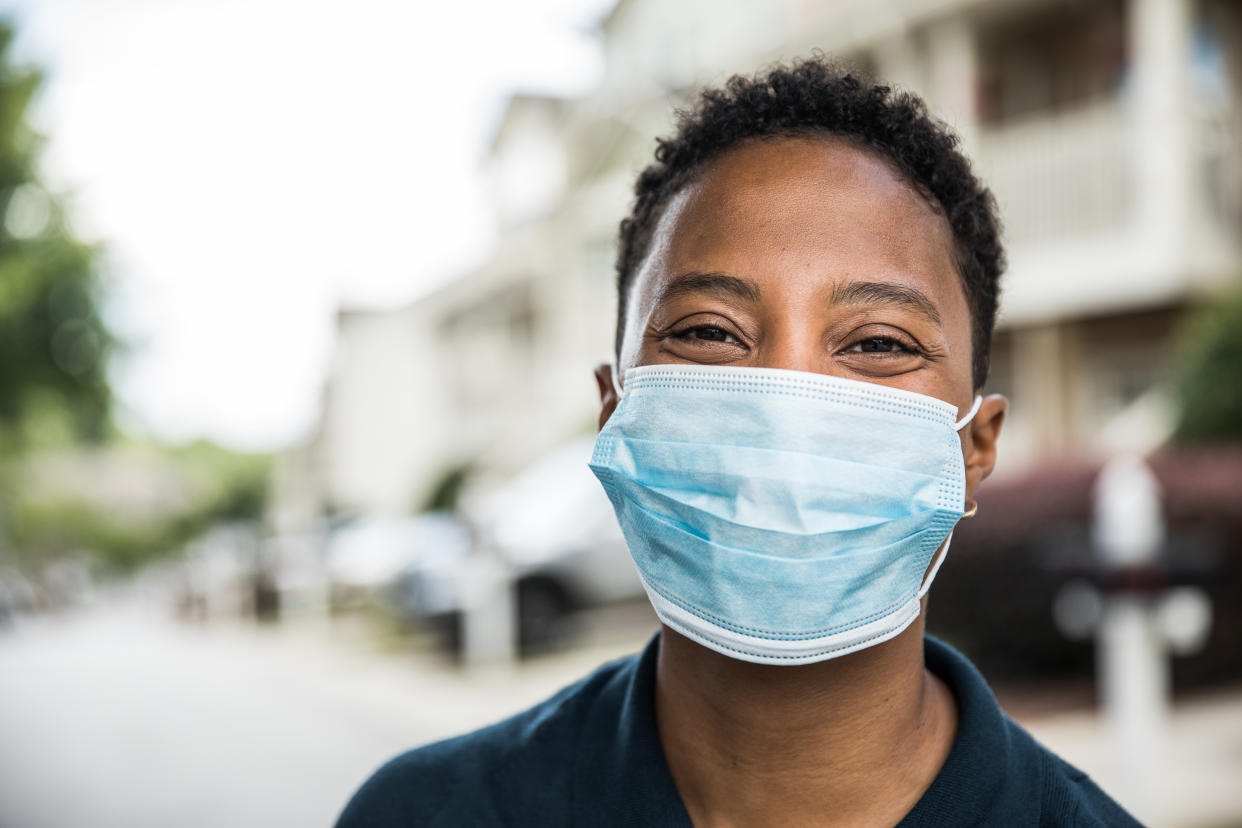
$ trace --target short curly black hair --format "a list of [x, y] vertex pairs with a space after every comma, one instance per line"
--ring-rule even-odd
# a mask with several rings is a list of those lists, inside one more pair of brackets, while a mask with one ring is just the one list
[[654, 161], [637, 178], [631, 212], [620, 224], [617, 262], [618, 308], [616, 346], [619, 359], [630, 287], [650, 248], [655, 228], [672, 197], [696, 178], [709, 162], [743, 143], [769, 138], [822, 136], [841, 139], [879, 155], [895, 166], [947, 220], [954, 239], [954, 256], [972, 317], [972, 380], [977, 389], [988, 375], [990, 344], [998, 306], [999, 282], [1005, 263], [995, 198], [973, 173], [969, 162], [960, 151], [958, 138], [947, 125], [931, 117], [920, 97], [863, 79], [819, 55], [789, 64], [778, 64], [752, 77], [734, 76], [721, 88], [704, 88], [693, 107], [678, 112], [675, 134], [659, 139]]

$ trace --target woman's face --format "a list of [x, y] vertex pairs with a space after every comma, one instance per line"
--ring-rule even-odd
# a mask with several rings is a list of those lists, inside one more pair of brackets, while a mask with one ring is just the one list
[[[726, 153], [671, 201], [657, 228], [649, 254], [631, 288], [619, 370], [645, 364], [680, 363], [780, 368], [819, 373], [906, 389], [947, 401], [965, 413], [973, 402], [971, 318], [959, 276], [953, 263], [951, 231], [945, 219], [887, 163], [842, 141], [784, 138], [751, 143]], [[971, 428], [963, 432], [969, 493], [991, 469], [1004, 399], [988, 398]], [[994, 420], [982, 455], [972, 457], [970, 431], [981, 431]], [[604, 423], [617, 402], [601, 385]]]

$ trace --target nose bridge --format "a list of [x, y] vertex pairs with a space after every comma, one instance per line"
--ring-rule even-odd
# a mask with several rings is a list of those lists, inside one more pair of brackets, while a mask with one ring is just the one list
[[824, 346], [819, 328], [804, 309], [788, 308], [768, 321], [758, 356], [761, 367], [823, 373], [830, 373], [831, 360], [825, 359]]

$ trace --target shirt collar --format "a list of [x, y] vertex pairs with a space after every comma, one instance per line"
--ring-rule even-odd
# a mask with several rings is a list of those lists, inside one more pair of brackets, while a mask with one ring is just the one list
[[[608, 826], [682, 826], [692, 828], [692, 824], [674, 784], [659, 740], [654, 709], [655, 670], [659, 644], [658, 633], [649, 642], [639, 657], [612, 678], [618, 684], [599, 694], [585, 719], [583, 730], [577, 739], [572, 797], [573, 824]], [[602, 702], [617, 692], [623, 694], [618, 715], [616, 706]]]
[[[655, 669], [660, 639], [657, 633], [639, 656], [610, 678], [610, 687], [598, 694], [575, 744], [572, 795], [573, 824], [620, 826], [657, 825], [691, 828], [692, 824], [674, 784], [659, 739], [654, 710]], [[898, 827], [934, 824], [975, 824], [985, 817], [1004, 788], [1012, 751], [1008, 722], [982, 676], [966, 658], [947, 645], [931, 637], [925, 637], [925, 663], [950, 689], [958, 705], [958, 730], [948, 758], [932, 784]], [[613, 702], [617, 693], [621, 695], [620, 710]]]
[[974, 825], [983, 820], [1003, 790], [1012, 754], [1009, 728], [1005, 717], [983, 677], [965, 657], [943, 642], [927, 635], [924, 640], [924, 657], [927, 668], [947, 685], [957, 703], [958, 713], [957, 732], [949, 756], [929, 788], [897, 827], [945, 824]]

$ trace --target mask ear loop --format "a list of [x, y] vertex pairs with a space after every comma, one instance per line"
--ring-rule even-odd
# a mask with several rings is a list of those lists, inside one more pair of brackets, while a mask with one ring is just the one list
[[922, 599], [928, 591], [948, 553], [952, 537], [952, 532], [950, 532], [945, 541], [930, 571], [926, 577], [923, 584], [918, 591], [917, 598]]
[[965, 417], [954, 424], [954, 430], [960, 432], [965, 426], [971, 422], [981, 407], [982, 397], [978, 394], [974, 399], [972, 406]]
[[[919, 591], [917, 596], [920, 600], [926, 595], [939, 570], [948, 554], [952, 538], [952, 531], [950, 531]], [[973, 420], [981, 406], [982, 400], [981, 395], [977, 395], [974, 399], [972, 406], [965, 417], [956, 423], [954, 427], [955, 431], [960, 431]]]

